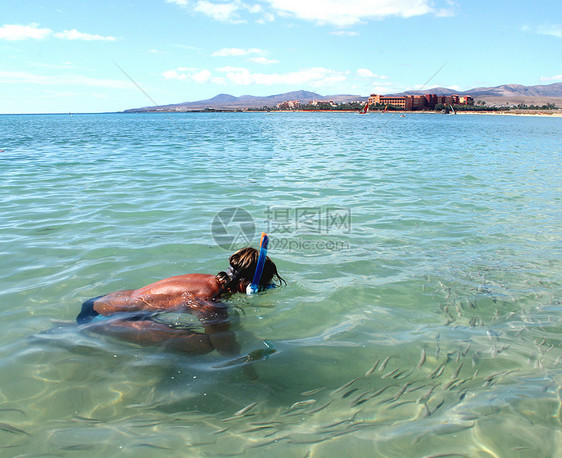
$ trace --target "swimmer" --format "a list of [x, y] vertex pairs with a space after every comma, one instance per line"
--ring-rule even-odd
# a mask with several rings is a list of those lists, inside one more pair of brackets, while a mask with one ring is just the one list
[[[239, 354], [240, 348], [230, 327], [227, 306], [219, 301], [235, 293], [244, 293], [252, 282], [258, 262], [260, 252], [252, 247], [245, 247], [229, 257], [229, 268], [216, 274], [190, 274], [171, 277], [135, 290], [124, 290], [111, 293], [88, 300], [82, 304], [82, 309], [76, 320], [78, 325], [90, 324], [93, 330], [132, 342], [145, 345], [162, 344], [172, 349], [193, 354], [204, 354], [216, 350], [223, 355], [234, 356]], [[196, 316], [203, 326], [204, 332], [196, 332], [185, 327], [175, 326], [158, 321], [158, 315], [164, 312], [186, 312]], [[258, 289], [263, 290], [275, 285], [274, 280], [279, 285], [287, 283], [277, 272], [276, 265], [266, 256]]]

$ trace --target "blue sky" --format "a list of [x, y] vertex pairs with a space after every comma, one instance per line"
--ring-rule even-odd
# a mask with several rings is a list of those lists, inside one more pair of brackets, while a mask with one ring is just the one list
[[345, 94], [368, 95], [374, 92], [384, 94], [422, 87], [447, 86], [458, 90], [512, 83], [528, 85], [548, 84], [562, 81], [562, 2], [558, 0], [379, 0], [85, 0], [2, 0], [0, 7], [0, 113], [89, 112], [116, 111], [154, 104], [164, 104], [205, 99], [221, 93], [236, 95], [269, 95], [303, 89], [326, 95]]

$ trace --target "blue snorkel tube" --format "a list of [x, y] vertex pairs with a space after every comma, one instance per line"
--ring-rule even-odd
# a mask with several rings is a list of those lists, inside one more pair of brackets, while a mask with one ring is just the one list
[[267, 254], [268, 245], [269, 239], [266, 233], [262, 233], [260, 244], [260, 251], [258, 260], [252, 283], [247, 287], [246, 292], [249, 295], [254, 294], [259, 292], [259, 285], [263, 270]]

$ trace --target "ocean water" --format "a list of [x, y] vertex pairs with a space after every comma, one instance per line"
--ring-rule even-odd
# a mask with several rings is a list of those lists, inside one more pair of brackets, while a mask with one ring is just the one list
[[[562, 393], [562, 242], [562, 118], [470, 116], [327, 113], [204, 113], [198, 114], [0, 115], [0, 320], [0, 456], [147, 456], [392, 457], [453, 456], [560, 456]], [[238, 295], [228, 300], [242, 355], [253, 355], [251, 363], [218, 355], [188, 356], [152, 346], [138, 346], [77, 328], [73, 323], [83, 300], [115, 290], [136, 288], [169, 276], [193, 272], [215, 273], [228, 267], [227, 258], [237, 246], [258, 243], [261, 230], [271, 235], [269, 253], [288, 285], [253, 297]]]

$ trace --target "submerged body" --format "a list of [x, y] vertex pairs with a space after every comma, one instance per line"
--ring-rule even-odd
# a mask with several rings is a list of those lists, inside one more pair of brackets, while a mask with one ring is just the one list
[[[215, 275], [203, 274], [189, 274], [165, 279], [135, 290], [124, 290], [110, 293], [87, 301], [83, 304], [81, 313], [77, 317], [78, 324], [95, 323], [97, 332], [114, 335], [126, 340], [142, 344], [165, 344], [171, 348], [195, 354], [207, 353], [215, 349], [224, 354], [238, 355], [239, 347], [230, 328], [228, 309], [224, 304], [212, 300], [220, 289], [222, 285]], [[191, 330], [179, 329], [153, 321], [158, 312], [171, 312], [169, 311], [192, 313], [200, 320], [204, 328], [204, 333], [195, 332]], [[102, 320], [113, 316], [114, 320]]]
[[[230, 266], [227, 272], [220, 272], [216, 275], [206, 274], [190, 274], [171, 277], [134, 290], [123, 290], [114, 292], [88, 300], [82, 304], [82, 309], [76, 320], [79, 325], [88, 324], [96, 332], [115, 336], [128, 341], [146, 345], [160, 344], [169, 348], [193, 354], [204, 354], [215, 350], [224, 355], [238, 355], [240, 349], [231, 326], [228, 307], [219, 300], [224, 296], [245, 291], [254, 276], [258, 259], [258, 251], [250, 247], [240, 250], [231, 256], [229, 260]], [[197, 317], [203, 328], [203, 333], [157, 321], [158, 314], [166, 312], [189, 313]], [[265, 287], [275, 278], [281, 282], [285, 281], [278, 275], [275, 264], [267, 257], [260, 284]]]

